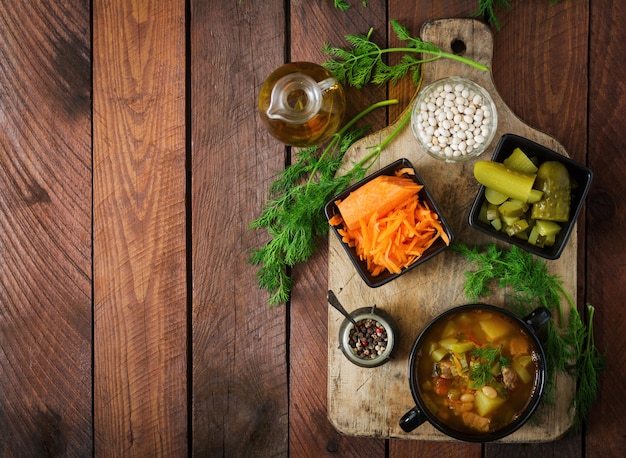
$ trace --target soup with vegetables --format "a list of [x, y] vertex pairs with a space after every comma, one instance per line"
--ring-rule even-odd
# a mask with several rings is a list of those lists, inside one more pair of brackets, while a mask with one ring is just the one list
[[539, 358], [532, 339], [508, 316], [489, 310], [476, 310], [470, 309], [452, 315], [433, 326], [422, 340], [420, 356], [416, 366], [418, 389], [426, 408], [448, 427], [463, 433], [488, 433], [500, 430], [515, 420], [526, 408], [538, 384]]

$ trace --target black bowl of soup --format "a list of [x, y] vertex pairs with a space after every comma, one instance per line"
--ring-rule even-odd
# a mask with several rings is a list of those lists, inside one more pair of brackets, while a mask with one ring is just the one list
[[411, 350], [409, 362], [409, 384], [416, 405], [401, 418], [400, 425], [404, 431], [410, 432], [426, 421], [451, 438], [473, 442], [486, 442], [504, 438], [520, 428], [533, 414], [540, 402], [546, 384], [546, 365], [545, 354], [537, 335], [550, 318], [550, 312], [542, 306], [522, 319], [503, 308], [485, 304], [469, 304], [450, 309], [437, 317], [421, 332]]

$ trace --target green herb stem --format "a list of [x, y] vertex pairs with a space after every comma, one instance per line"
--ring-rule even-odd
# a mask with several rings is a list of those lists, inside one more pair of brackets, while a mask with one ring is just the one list
[[489, 67], [471, 59], [458, 55], [439, 50], [429, 49], [419, 49], [408, 47], [396, 47], [392, 48], [387, 48], [361, 55], [371, 57], [379, 54], [394, 53], [416, 53], [429, 54], [435, 56], [434, 58], [421, 60], [422, 63], [437, 60], [441, 58], [444, 58], [457, 61], [483, 71], [488, 71]]
[[343, 135], [350, 129], [360, 120], [376, 109], [400, 103], [399, 102], [398, 99], [390, 99], [388, 100], [382, 101], [375, 103], [367, 108], [357, 115], [352, 119], [340, 130], [339, 134]]
[[369, 162], [374, 158], [379, 156], [380, 154], [397, 135], [404, 128], [411, 118], [411, 112], [408, 110], [404, 117], [398, 124], [394, 130], [382, 141], [379, 145], [371, 147], [372, 151], [361, 160], [357, 165], [357, 167], [362, 167]]
[[[307, 187], [309, 186], [313, 179], [321, 162], [330, 151], [334, 150], [341, 140], [346, 134], [356, 123], [369, 114], [377, 109], [399, 103], [398, 99], [390, 99], [388, 100], [378, 102], [371, 105], [362, 111], [345, 124], [340, 131], [334, 134], [329, 144], [325, 149], [320, 157], [320, 161], [316, 165], [311, 174], [307, 183]], [[394, 131], [394, 136], [398, 133]], [[362, 165], [360, 162], [357, 167]], [[384, 148], [383, 146], [380, 151]]]

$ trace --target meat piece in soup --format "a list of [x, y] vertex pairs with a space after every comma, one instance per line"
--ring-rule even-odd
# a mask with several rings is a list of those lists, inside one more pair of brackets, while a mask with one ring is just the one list
[[466, 310], [449, 317], [431, 328], [423, 340], [417, 367], [418, 383], [421, 396], [429, 410], [449, 427], [463, 433], [485, 433], [501, 430], [517, 418], [527, 406], [537, 385], [538, 357], [533, 342], [515, 322], [504, 314], [482, 310]]

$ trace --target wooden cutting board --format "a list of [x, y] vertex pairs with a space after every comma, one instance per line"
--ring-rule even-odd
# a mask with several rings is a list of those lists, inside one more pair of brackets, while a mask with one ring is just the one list
[[[411, 347], [423, 327], [438, 314], [452, 307], [469, 302], [463, 292], [464, 272], [472, 267], [460, 257], [449, 250], [380, 288], [369, 288], [355, 270], [335, 235], [331, 232], [329, 242], [329, 286], [349, 311], [374, 304], [388, 312], [396, 319], [400, 330], [399, 344], [393, 360], [377, 368], [364, 369], [350, 363], [338, 348], [338, 333], [343, 317], [329, 305], [328, 318], [328, 418], [337, 430], [347, 435], [426, 440], [451, 440], [426, 422], [409, 434], [402, 431], [398, 423], [402, 415], [414, 405], [408, 382], [408, 360]], [[408, 124], [394, 141], [383, 151], [377, 164], [372, 167], [372, 172], [402, 157], [409, 159], [423, 178], [451, 226], [457, 241], [473, 244], [489, 243], [494, 240], [469, 227], [467, 220], [470, 207], [479, 187], [473, 177], [473, 160], [463, 163], [445, 163], [432, 158], [419, 148]], [[490, 73], [444, 59], [423, 65], [423, 86], [443, 77], [457, 75], [471, 79], [490, 92], [497, 106], [499, 119], [497, 133], [489, 148], [479, 159], [489, 159], [501, 135], [507, 133], [519, 134], [567, 156], [566, 150], [554, 139], [524, 124], [505, 104], [497, 92]], [[444, 51], [452, 52], [452, 44], [465, 43], [465, 56], [491, 67], [493, 36], [488, 27], [480, 21], [469, 19], [446, 19], [427, 22], [421, 30], [421, 38], [434, 44]], [[572, 424], [572, 413], [569, 408], [575, 389], [573, 378], [561, 375], [556, 381], [555, 404], [537, 411], [534, 419], [502, 442], [542, 442], [556, 439], [563, 435]], [[577, 235], [575, 230], [559, 260], [548, 261], [550, 271], [561, 276], [566, 290], [576, 300]], [[359, 160], [367, 153], [367, 147], [380, 144], [398, 122], [359, 141], [347, 152], [344, 163], [350, 164]], [[497, 291], [485, 301], [498, 306], [505, 305], [504, 292]], [[568, 305], [564, 304], [565, 314], [569, 313]]]

